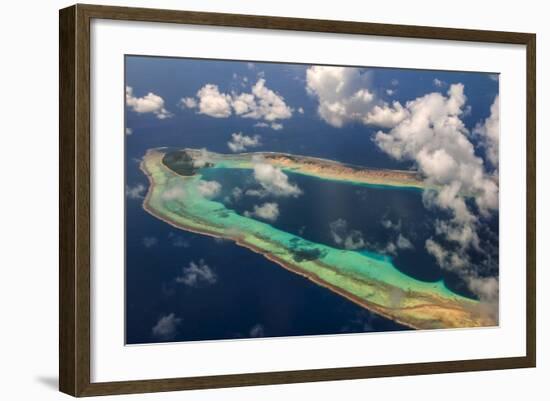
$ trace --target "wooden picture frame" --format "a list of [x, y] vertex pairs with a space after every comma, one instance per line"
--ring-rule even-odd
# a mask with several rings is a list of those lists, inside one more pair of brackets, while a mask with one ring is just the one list
[[[59, 19], [60, 66], [59, 71], [60, 174], [59, 211], [60, 220], [59, 361], [59, 391], [75, 396], [87, 396], [274, 384], [472, 371], [534, 367], [536, 362], [536, 302], [535, 255], [536, 237], [535, 214], [536, 181], [535, 177], [536, 65], [536, 38], [535, 34], [352, 22], [244, 15], [86, 5], [79, 4], [60, 10]], [[90, 299], [90, 216], [91, 210], [90, 181], [90, 20], [101, 19], [167, 23], [317, 32], [427, 39], [526, 45], [527, 98], [527, 187], [526, 200], [527, 204], [526, 313], [526, 356], [513, 357], [389, 365], [241, 374], [92, 383], [90, 379], [91, 346]]]

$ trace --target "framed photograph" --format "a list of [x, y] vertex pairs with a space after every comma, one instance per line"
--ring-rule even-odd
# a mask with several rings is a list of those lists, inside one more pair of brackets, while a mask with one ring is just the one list
[[531, 367], [535, 367], [535, 34], [83, 5], [60, 10], [60, 390], [74, 396], [85, 396]]

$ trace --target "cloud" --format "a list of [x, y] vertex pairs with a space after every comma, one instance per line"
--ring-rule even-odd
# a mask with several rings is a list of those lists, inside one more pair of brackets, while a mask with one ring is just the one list
[[366, 243], [361, 232], [357, 230], [349, 230], [347, 221], [343, 219], [338, 219], [329, 224], [330, 232], [333, 240], [336, 244], [344, 247], [344, 248], [349, 250], [362, 249], [366, 247]]
[[303, 107], [299, 107], [297, 110], [299, 114], [304, 114], [304, 110]]
[[133, 94], [133, 88], [127, 85], [126, 90], [126, 105], [132, 108], [133, 111], [141, 114], [146, 113], [151, 113], [155, 114], [158, 119], [164, 119], [168, 118], [172, 116], [172, 114], [164, 108], [164, 102], [163, 98], [151, 92], [146, 95], [142, 97], [135, 97]]
[[265, 122], [258, 122], [254, 124], [254, 127], [261, 128], [270, 128], [277, 131], [277, 130], [281, 130], [284, 128], [283, 124], [274, 122], [270, 124]]
[[473, 133], [480, 138], [486, 152], [487, 159], [497, 170], [499, 165], [499, 139], [500, 129], [499, 115], [500, 111], [499, 104], [499, 96], [497, 95], [492, 104], [490, 110], [490, 116], [482, 123], [478, 123], [474, 129]]
[[434, 86], [438, 87], [439, 88], [440, 88], [446, 85], [447, 84], [443, 81], [437, 78], [434, 78], [433, 82]]
[[127, 198], [132, 199], [143, 199], [145, 194], [146, 188], [143, 184], [138, 184], [134, 186], [126, 186], [125, 193]]
[[402, 249], [414, 249], [414, 247], [411, 241], [403, 235], [400, 233], [398, 236], [396, 243], [397, 248]]
[[270, 221], [276, 221], [280, 213], [279, 210], [278, 204], [273, 202], [267, 202], [260, 206], [254, 205], [254, 209], [253, 212], [245, 211], [245, 216], [249, 217], [254, 216]]
[[409, 160], [414, 161], [421, 173], [425, 176], [428, 183], [442, 188], [436, 193], [427, 191], [427, 198], [431, 203], [454, 212], [456, 219], [463, 221], [472, 219], [461, 195], [470, 194], [474, 196], [477, 205], [482, 213], [498, 207], [498, 186], [484, 171], [483, 161], [475, 155], [472, 143], [468, 140], [466, 128], [460, 118], [466, 100], [463, 84], [455, 84], [450, 86], [446, 97], [438, 93], [431, 93], [406, 103], [408, 116], [388, 132], [378, 131], [374, 140], [378, 147], [396, 160]]
[[337, 127], [341, 127], [346, 123], [356, 120], [361, 120], [367, 111], [375, 105], [375, 96], [368, 88], [369, 75], [356, 68], [320, 66], [312, 66], [307, 69], [306, 76], [306, 88], [309, 94], [316, 96], [319, 102], [318, 111], [321, 118], [331, 125]]
[[401, 220], [398, 220], [395, 224], [392, 220], [385, 218], [383, 220], [382, 218], [381, 224], [384, 228], [388, 229], [392, 229], [396, 231], [400, 231], [401, 229]]
[[483, 265], [472, 263], [468, 254], [463, 248], [453, 249], [448, 249], [431, 238], [425, 242], [426, 249], [436, 260], [441, 267], [457, 274], [464, 282], [473, 294], [477, 296], [481, 302], [478, 308], [477, 312], [487, 316], [498, 323], [499, 287], [498, 277], [489, 275], [480, 271]]
[[187, 108], [191, 109], [196, 108], [198, 104], [195, 98], [190, 97], [187, 97], [180, 99], [180, 104], [182, 108]]
[[396, 79], [392, 79], [390, 82], [392, 86], [397, 86], [399, 85], [399, 81]]
[[152, 329], [153, 335], [158, 338], [164, 340], [168, 340], [173, 338], [177, 335], [178, 327], [182, 323], [182, 319], [177, 317], [173, 312], [168, 315], [164, 316], [160, 317], [160, 318]]
[[211, 84], [205, 84], [197, 93], [200, 114], [205, 114], [212, 117], [219, 118], [224, 118], [228, 117], [232, 114], [231, 107], [231, 96], [220, 92], [217, 85]]
[[133, 129], [128, 127], [125, 130], [125, 134], [128, 135], [132, 135], [133, 133]]
[[[383, 254], [396, 255], [398, 250], [413, 249], [414, 247], [411, 241], [403, 235], [399, 233], [394, 241], [389, 241], [383, 244], [367, 242], [360, 231], [349, 228], [347, 221], [343, 219], [337, 219], [329, 224], [330, 233], [334, 243], [348, 250], [367, 249]], [[388, 220], [384, 220], [382, 221], [392, 223], [387, 228], [397, 229], [397, 225], [395, 225]]]
[[264, 326], [260, 324], [255, 324], [249, 331], [249, 337], [264, 337], [265, 335], [265, 330]]
[[254, 95], [250, 93], [242, 93], [238, 95], [234, 95], [232, 102], [233, 109], [237, 115], [242, 115], [249, 112], [253, 109], [256, 108], [256, 104]]
[[162, 192], [161, 197], [162, 199], [166, 201], [181, 200], [185, 197], [186, 193], [184, 188], [178, 185], [175, 185], [171, 187]]
[[232, 190], [231, 194], [234, 200], [238, 200], [242, 197], [243, 193], [242, 189], [240, 187], [236, 187]]
[[198, 184], [197, 188], [201, 196], [202, 196], [209, 199], [216, 197], [220, 193], [221, 189], [221, 185], [219, 182], [215, 181], [209, 181], [201, 180]]
[[385, 91], [388, 96], [393, 96], [396, 92], [396, 90], [392, 89], [386, 89]]
[[261, 145], [260, 138], [259, 134], [252, 137], [242, 134], [242, 132], [232, 133], [232, 139], [227, 144], [232, 152], [242, 152], [249, 148], [257, 147]]
[[193, 166], [197, 168], [201, 168], [203, 167], [209, 163], [213, 163], [212, 156], [205, 148], [201, 148], [199, 154], [194, 153], [193, 158]]
[[[390, 128], [398, 124], [408, 116], [408, 112], [399, 102], [394, 101], [391, 105], [377, 98], [373, 91], [369, 89], [370, 74], [362, 69], [346, 67], [311, 66], [306, 73], [306, 89], [308, 93], [317, 97], [319, 102], [318, 111], [321, 118], [334, 127], [341, 127], [347, 123], [358, 122], [368, 125], [373, 125]], [[387, 89], [386, 93], [390, 95], [395, 93], [395, 89]]]
[[374, 125], [386, 128], [392, 128], [400, 123], [409, 116], [409, 112], [398, 101], [394, 101], [391, 106], [387, 104], [379, 105], [375, 105], [362, 120], [366, 124]]
[[194, 98], [188, 97], [181, 99], [181, 103], [186, 107], [195, 106], [198, 102], [199, 113], [218, 118], [226, 118], [234, 114], [241, 117], [267, 121], [273, 129], [279, 129], [283, 127], [275, 121], [282, 120], [290, 118], [293, 110], [285, 102], [283, 97], [267, 87], [265, 78], [260, 78], [252, 87], [250, 92], [237, 93], [233, 92], [230, 94], [220, 92], [218, 86], [210, 83], [203, 86], [196, 94], [198, 101]]
[[286, 105], [283, 98], [270, 89], [265, 86], [265, 79], [259, 79], [256, 84], [252, 88], [252, 93], [254, 94], [256, 102], [247, 114], [242, 116], [257, 119], [263, 119], [271, 122], [282, 119], [289, 119], [292, 115], [292, 109]]
[[281, 169], [263, 161], [262, 159], [254, 158], [254, 178], [259, 183], [262, 188], [261, 190], [250, 190], [246, 191], [247, 195], [253, 195], [262, 197], [270, 195], [284, 197], [299, 197], [302, 193], [301, 189], [295, 184], [290, 183], [287, 176]]
[[155, 237], [144, 237], [142, 241], [144, 246], [147, 248], [150, 248], [158, 244], [158, 239]]
[[191, 287], [194, 287], [200, 285], [211, 285], [217, 283], [217, 276], [215, 272], [201, 259], [198, 263], [191, 261], [189, 266], [183, 268], [180, 276], [176, 277], [175, 281]]
[[470, 289], [473, 292], [479, 296], [481, 300], [486, 302], [493, 303], [498, 303], [499, 291], [499, 283], [497, 278], [493, 277], [470, 277], [467, 283]]
[[235, 187], [231, 192], [231, 194], [224, 197], [224, 201], [227, 203], [230, 203], [238, 201], [242, 198], [244, 191], [239, 187]]

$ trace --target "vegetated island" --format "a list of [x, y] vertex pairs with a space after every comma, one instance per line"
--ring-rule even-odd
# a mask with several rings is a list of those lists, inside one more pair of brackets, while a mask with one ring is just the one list
[[144, 209], [154, 216], [180, 229], [233, 241], [237, 244], [260, 254], [291, 272], [301, 275], [367, 309], [411, 328], [420, 329], [455, 328], [493, 326], [497, 323], [482, 302], [459, 295], [448, 289], [442, 281], [432, 282], [420, 281], [401, 272], [393, 265], [390, 259], [373, 253], [339, 249], [307, 240], [301, 237], [281, 230], [251, 217], [240, 215], [220, 202], [205, 198], [199, 190], [202, 168], [252, 169], [258, 160], [291, 172], [358, 185], [424, 189], [424, 183], [416, 172], [362, 168], [324, 159], [269, 152], [224, 155], [193, 149], [172, 150], [165, 148], [148, 150], [141, 163], [141, 168], [148, 178], [150, 183], [143, 205]]

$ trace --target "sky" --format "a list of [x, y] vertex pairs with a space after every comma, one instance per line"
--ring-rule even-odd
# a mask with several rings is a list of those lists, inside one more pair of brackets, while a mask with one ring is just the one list
[[[139, 159], [148, 148], [164, 146], [193, 147], [224, 153], [255, 151], [275, 151], [314, 156], [375, 168], [414, 169], [420, 172], [428, 184], [438, 187], [438, 191], [424, 191], [422, 199], [425, 209], [441, 211], [441, 216], [430, 222], [434, 235], [425, 240], [424, 249], [441, 269], [453, 272], [463, 279], [470, 291], [489, 304], [498, 304], [498, 240], [485, 233], [488, 222], [498, 218], [498, 196], [499, 94], [498, 75], [486, 73], [359, 67], [328, 66], [171, 58], [126, 56], [126, 109], [126, 146], [128, 159]], [[253, 206], [247, 214], [267, 221], [276, 221], [280, 213], [277, 197], [300, 196], [300, 189], [279, 169], [258, 164], [253, 173], [262, 190], [272, 190], [273, 199]], [[365, 245], [364, 239], [341, 223], [335, 225], [341, 246]], [[126, 197], [137, 200], [143, 196], [147, 186], [130, 173], [127, 177]], [[212, 273], [206, 265], [195, 260], [189, 267], [187, 280], [208, 280]], [[492, 266], [481, 268], [479, 260], [471, 255], [485, 251], [496, 257], [481, 262]], [[177, 323], [176, 316], [165, 315], [156, 331]], [[208, 181], [204, 190], [214, 195], [220, 191], [215, 181]], [[401, 245], [405, 246], [407, 238], [401, 238]]]

